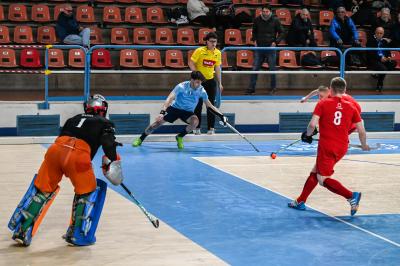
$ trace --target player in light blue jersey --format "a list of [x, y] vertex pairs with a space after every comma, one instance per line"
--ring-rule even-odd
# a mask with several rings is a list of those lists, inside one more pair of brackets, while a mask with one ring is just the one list
[[185, 81], [177, 85], [167, 98], [158, 117], [157, 116], [156, 121], [147, 127], [139, 138], [135, 139], [131, 146], [137, 147], [141, 145], [145, 138], [155, 130], [166, 122], [172, 123], [178, 119], [179, 119], [188, 124], [185, 129], [176, 136], [177, 145], [179, 149], [183, 149], [183, 137], [194, 130], [200, 121], [194, 113], [195, 108], [201, 98], [211, 112], [220, 118], [225, 125], [228, 119], [215, 107], [211, 103], [208, 99], [208, 96], [205, 90], [201, 84], [204, 80], [204, 77], [200, 71], [193, 71], [191, 74], [191, 78], [189, 81]]

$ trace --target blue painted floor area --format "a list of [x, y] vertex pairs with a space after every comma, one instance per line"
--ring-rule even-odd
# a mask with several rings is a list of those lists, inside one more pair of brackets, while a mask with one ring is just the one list
[[[145, 143], [139, 148], [132, 148], [129, 144], [119, 149], [123, 162], [123, 168], [125, 176], [125, 183], [148, 210], [179, 232], [228, 263], [235, 265], [400, 265], [400, 248], [314, 210], [298, 211], [287, 208], [288, 199], [284, 197], [195, 160], [191, 157], [230, 156], [242, 156], [261, 155], [252, 150], [251, 145], [241, 142], [200, 142], [185, 143], [184, 151], [178, 151], [175, 142]], [[380, 216], [341, 217], [348, 221], [400, 244], [400, 215], [378, 215]], [[286, 156], [315, 155], [315, 146], [300, 144], [281, 154]], [[291, 141], [254, 142], [265, 156]], [[399, 153], [400, 141], [385, 140], [381, 150], [373, 151], [375, 153]], [[97, 176], [102, 176], [99, 166], [101, 157], [100, 152], [94, 161]], [[109, 185], [114, 189], [128, 198], [122, 188]], [[371, 140], [370, 143], [382, 142], [382, 140]], [[355, 149], [351, 153], [364, 153]]]

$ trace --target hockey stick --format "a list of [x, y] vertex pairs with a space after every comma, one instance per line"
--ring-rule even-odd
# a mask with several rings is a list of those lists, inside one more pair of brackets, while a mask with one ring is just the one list
[[159, 220], [154, 216], [147, 211], [143, 206], [134, 196], [131, 192], [124, 184], [125, 183], [121, 183], [122, 188], [127, 192], [134, 202], [142, 211], [153, 225], [156, 228], [160, 227], [159, 226]]
[[291, 143], [286, 146], [282, 147], [275, 152], [271, 152], [270, 156], [271, 158], [276, 159], [273, 157], [276, 157], [276, 154], [287, 149], [295, 144], [296, 144], [302, 140], [300, 139], [297, 140]]
[[[376, 143], [375, 147], [370, 147], [370, 150], [377, 150], [381, 148], [381, 144], [380, 143]], [[349, 142], [349, 147], [358, 148], [360, 148], [361, 150], [362, 146], [358, 144], [350, 144]]]
[[[228, 126], [231, 130], [237, 134], [250, 144], [254, 149], [255, 151], [260, 152], [257, 147], [243, 135], [240, 132], [227, 122], [226, 121], [226, 126]], [[225, 125], [223, 121], [218, 122], [223, 126], [225, 126]]]

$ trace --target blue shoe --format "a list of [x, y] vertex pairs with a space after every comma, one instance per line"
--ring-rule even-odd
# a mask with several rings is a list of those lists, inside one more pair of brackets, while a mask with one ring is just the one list
[[293, 200], [292, 202], [288, 203], [288, 207], [291, 208], [299, 210], [306, 210], [306, 207], [304, 202], [302, 202], [298, 203], [297, 200]]
[[349, 204], [350, 202], [351, 208], [351, 216], [355, 215], [358, 209], [360, 200], [361, 200], [361, 192], [353, 192], [352, 197], [353, 198], [348, 199]]

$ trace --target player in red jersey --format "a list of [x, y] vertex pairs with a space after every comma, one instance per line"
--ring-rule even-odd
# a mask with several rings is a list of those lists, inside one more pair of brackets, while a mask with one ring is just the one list
[[312, 136], [317, 124], [319, 124], [320, 135], [316, 162], [305, 184], [301, 195], [295, 200], [288, 204], [289, 207], [301, 210], [305, 210], [305, 204], [306, 200], [318, 183], [333, 192], [346, 198], [349, 202], [351, 206], [351, 216], [357, 212], [361, 196], [361, 192], [353, 192], [344, 187], [341, 183], [331, 177], [334, 172], [334, 166], [347, 153], [349, 139], [347, 134], [354, 124], [358, 132], [362, 150], [368, 150], [370, 149], [366, 142], [366, 133], [359, 113], [353, 104], [343, 98], [346, 91], [346, 83], [344, 79], [337, 77], [331, 80], [330, 88], [332, 93], [331, 97], [321, 100], [316, 106], [311, 120], [306, 131], [302, 135], [302, 142], [312, 143]]

